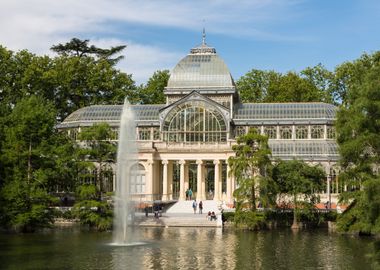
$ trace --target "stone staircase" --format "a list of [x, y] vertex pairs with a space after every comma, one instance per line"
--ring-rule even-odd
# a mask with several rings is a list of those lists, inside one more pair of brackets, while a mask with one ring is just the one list
[[[194, 214], [192, 206], [193, 201], [179, 201], [166, 210], [166, 213], [171, 214]], [[202, 201], [203, 205], [203, 214], [207, 214], [209, 211], [213, 212], [213, 210], [216, 214], [220, 214], [219, 205], [217, 201], [209, 200], [204, 200], [206, 201]], [[197, 213], [199, 213], [199, 207], [197, 207]], [[197, 201], [197, 205], [199, 205], [199, 201]]]
[[[222, 227], [221, 212], [219, 208], [218, 202], [209, 200], [203, 201], [203, 213], [199, 215], [199, 207], [195, 215], [192, 206], [192, 201], [178, 201], [165, 211], [162, 215], [157, 218], [151, 213], [147, 217], [141, 213], [137, 215], [134, 224], [138, 226], [168, 227]], [[207, 217], [207, 212], [214, 212], [217, 216], [217, 220], [210, 221]]]

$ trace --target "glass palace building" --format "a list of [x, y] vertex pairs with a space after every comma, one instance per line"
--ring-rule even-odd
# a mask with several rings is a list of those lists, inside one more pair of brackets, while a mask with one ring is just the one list
[[[138, 162], [133, 170], [138, 176], [136, 181], [131, 184], [131, 192], [142, 200], [185, 200], [185, 191], [191, 187], [197, 200], [215, 200], [229, 203], [233, 201], [233, 193], [236, 183], [228, 173], [227, 159], [234, 154], [232, 147], [236, 142], [236, 137], [248, 132], [250, 127], [255, 127], [259, 132], [268, 136], [273, 160], [280, 159], [286, 160], [301, 159], [313, 164], [320, 164], [325, 168], [327, 176], [327, 193], [337, 193], [344, 188], [338, 181], [336, 164], [339, 158], [335, 134], [334, 124], [337, 108], [331, 104], [321, 103], [241, 103], [234, 81], [226, 64], [217, 54], [215, 48], [208, 46], [203, 40], [202, 44], [192, 49], [173, 69], [167, 86], [164, 91], [166, 98], [166, 104], [152, 105], [132, 105], [135, 116], [136, 128], [135, 132], [138, 148]], [[96, 105], [82, 108], [69, 115], [57, 128], [68, 132], [74, 138], [83, 128], [98, 123], [107, 122], [115, 131], [116, 140], [123, 105]], [[105, 189], [111, 191], [115, 188], [115, 164], [106, 164], [102, 171], [108, 173]]]

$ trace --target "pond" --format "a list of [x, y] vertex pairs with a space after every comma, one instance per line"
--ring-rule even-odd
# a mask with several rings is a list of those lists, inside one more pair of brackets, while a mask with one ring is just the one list
[[372, 269], [369, 255], [373, 253], [373, 238], [364, 238], [328, 233], [325, 229], [301, 231], [295, 234], [289, 229], [256, 232], [236, 231], [232, 229], [210, 228], [131, 228], [129, 232], [135, 245], [121, 247], [111, 245], [112, 239], [112, 233], [83, 232], [78, 229], [71, 228], [35, 234], [12, 235], [4, 234], [0, 235], [0, 269]]

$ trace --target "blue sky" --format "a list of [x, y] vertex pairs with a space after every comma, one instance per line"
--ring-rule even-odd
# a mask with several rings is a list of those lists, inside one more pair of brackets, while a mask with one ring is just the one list
[[228, 66], [235, 80], [253, 68], [283, 72], [300, 70], [321, 63], [331, 70], [343, 62], [358, 58], [364, 52], [370, 53], [380, 49], [380, 0], [244, 0], [240, 1], [220, 0], [194, 0], [190, 1], [152, 0], [41, 0], [0, 0], [0, 44], [12, 50], [27, 49], [38, 54], [52, 54], [49, 50], [51, 45], [68, 41], [73, 37], [89, 39], [98, 46], [105, 47], [126, 44], [125, 59], [119, 65], [119, 69], [132, 74], [137, 83], [143, 83], [158, 69], [173, 69], [176, 63], [187, 54], [190, 48], [201, 43], [202, 28], [206, 27], [207, 43], [215, 47]]

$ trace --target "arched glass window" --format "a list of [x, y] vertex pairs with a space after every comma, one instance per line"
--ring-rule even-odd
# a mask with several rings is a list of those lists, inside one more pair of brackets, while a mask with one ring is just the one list
[[292, 126], [280, 126], [279, 130], [280, 134], [280, 138], [283, 139], [292, 139]]
[[324, 135], [324, 126], [322, 125], [312, 125], [311, 128], [311, 138], [314, 139], [322, 139]]
[[145, 170], [144, 166], [140, 164], [137, 164], [133, 166], [131, 171], [130, 188], [130, 193], [133, 194], [138, 194], [145, 193]]
[[221, 113], [217, 109], [202, 101], [192, 101], [179, 105], [170, 111], [166, 117], [163, 124], [163, 135], [165, 141], [174, 142], [215, 142], [226, 141], [227, 135], [227, 125]]
[[327, 126], [327, 138], [330, 139], [336, 139], [336, 131], [334, 126]]
[[275, 126], [265, 126], [264, 129], [264, 134], [270, 139], [276, 139], [277, 137], [277, 127]]
[[295, 127], [296, 135], [296, 139], [307, 139], [308, 137], [308, 126], [304, 125], [300, 125]]
[[238, 137], [246, 134], [246, 127], [244, 126], [236, 126], [235, 129], [235, 135], [236, 139]]

